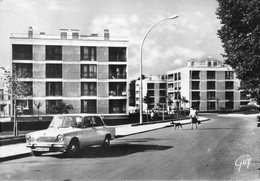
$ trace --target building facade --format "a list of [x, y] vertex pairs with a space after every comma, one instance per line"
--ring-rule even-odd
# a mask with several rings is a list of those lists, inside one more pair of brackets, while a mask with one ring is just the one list
[[[149, 102], [148, 104], [144, 103], [143, 106], [143, 110], [145, 111], [155, 109], [153, 108], [164, 107], [164, 105], [166, 110], [166, 106], [167, 88], [167, 83], [166, 76], [162, 75], [163, 76], [150, 76], [142, 80], [142, 84], [143, 90], [142, 95], [143, 93], [143, 101], [145, 98], [149, 98]], [[140, 97], [140, 93], [139, 95], [140, 87], [140, 80], [137, 80], [136, 83], [136, 107], [139, 107], [140, 101], [139, 103]]]
[[[20, 81], [25, 82], [30, 90], [24, 98], [20, 98], [17, 102], [18, 108], [20, 108], [22, 115], [38, 115], [38, 111], [40, 115], [46, 115], [53, 114], [52, 107], [62, 101], [73, 106], [72, 113], [90, 113], [106, 115], [128, 115], [128, 80], [128, 63], [127, 59], [128, 44], [128, 40], [111, 39], [108, 30], [104, 30], [104, 36], [101, 37], [96, 34], [86, 35], [81, 35], [78, 29], [60, 29], [60, 35], [49, 35], [42, 32], [36, 35], [30, 27], [27, 35], [18, 35], [14, 34], [10, 37], [12, 48], [12, 64], [15, 68]], [[40, 103], [41, 105], [39, 111], [35, 106]]]
[[223, 62], [210, 58], [206, 58], [201, 60], [189, 60], [187, 66], [179, 69], [173, 70], [167, 72], [167, 92], [168, 96], [172, 98], [173, 103], [171, 106], [172, 108], [179, 107], [184, 107], [184, 103], [180, 100], [184, 97], [188, 102], [186, 106], [188, 107], [192, 106], [201, 111], [207, 111], [226, 110], [224, 109], [233, 110], [240, 109], [240, 105], [247, 104], [248, 100], [243, 92], [244, 91], [239, 90], [240, 85], [240, 81], [235, 76], [234, 72], [231, 67], [223, 64]]

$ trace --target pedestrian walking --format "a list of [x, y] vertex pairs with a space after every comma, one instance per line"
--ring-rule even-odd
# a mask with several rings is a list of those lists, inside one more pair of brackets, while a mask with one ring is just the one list
[[196, 130], [197, 128], [198, 121], [197, 116], [197, 110], [195, 108], [191, 107], [189, 116], [191, 119], [191, 125], [192, 125], [191, 129], [193, 129], [193, 124], [197, 125], [196, 126]]

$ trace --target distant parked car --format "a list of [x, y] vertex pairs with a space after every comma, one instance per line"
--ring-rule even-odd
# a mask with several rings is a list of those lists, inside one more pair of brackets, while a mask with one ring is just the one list
[[257, 105], [257, 101], [253, 100], [255, 99], [250, 99], [250, 102], [246, 105], [242, 105], [241, 104], [240, 109], [245, 110], [251, 109], [260, 110], [260, 105]]
[[39, 156], [43, 153], [50, 152], [62, 152], [66, 153], [69, 157], [73, 157], [77, 155], [80, 149], [84, 147], [90, 147], [96, 145], [100, 145], [106, 147], [110, 147], [110, 140], [115, 139], [115, 129], [107, 127], [104, 122], [101, 116], [93, 115], [81, 114], [75, 115], [58, 115], [54, 116], [48, 128], [44, 130], [34, 132], [26, 134], [26, 146], [31, 149], [33, 156]]

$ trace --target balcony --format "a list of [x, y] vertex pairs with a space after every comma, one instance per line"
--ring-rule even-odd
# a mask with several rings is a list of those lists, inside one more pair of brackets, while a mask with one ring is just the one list
[[109, 83], [109, 96], [125, 96], [127, 95], [126, 90], [126, 83]]

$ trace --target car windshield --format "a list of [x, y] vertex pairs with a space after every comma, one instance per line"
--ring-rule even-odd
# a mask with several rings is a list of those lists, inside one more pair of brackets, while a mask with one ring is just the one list
[[49, 126], [49, 128], [63, 128], [74, 127], [81, 128], [82, 126], [82, 117], [76, 116], [56, 116], [58, 117], [54, 117]]

